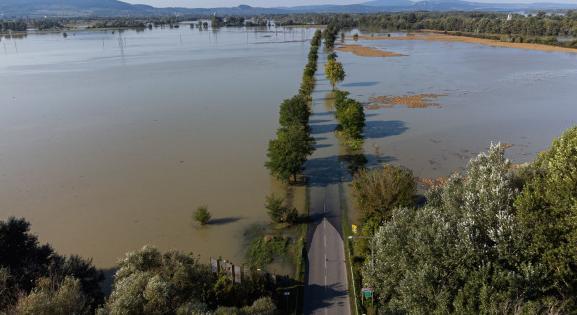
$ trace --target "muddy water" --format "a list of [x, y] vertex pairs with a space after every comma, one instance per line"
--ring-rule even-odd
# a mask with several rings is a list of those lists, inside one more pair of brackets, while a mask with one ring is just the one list
[[[272, 181], [264, 167], [266, 146], [276, 127], [279, 102], [297, 92], [308, 49], [306, 40], [312, 36], [313, 30], [303, 29], [254, 30], [226, 29], [216, 32], [182, 28], [138, 32], [70, 32], [66, 39], [61, 34], [31, 35], [19, 40], [1, 39], [0, 47], [0, 220], [11, 216], [26, 217], [32, 224], [32, 231], [64, 254], [74, 253], [93, 258], [98, 266], [109, 267], [126, 252], [150, 244], [166, 249], [190, 250], [206, 259], [210, 256], [220, 256], [237, 262], [243, 259], [243, 233], [250, 225], [267, 222], [263, 199], [271, 190], [282, 191], [282, 187]], [[208, 205], [214, 220], [210, 227], [198, 228], [192, 220], [192, 213], [198, 205]]]
[[[61, 34], [33, 35], [17, 40], [0, 40], [0, 219], [21, 215], [32, 222], [33, 231], [63, 254], [75, 253], [92, 258], [101, 267], [109, 267], [126, 252], [150, 243], [164, 249], [190, 250], [204, 257], [219, 256], [237, 261], [243, 260], [244, 230], [253, 225], [267, 222], [263, 197], [271, 191], [282, 192], [283, 188], [272, 180], [263, 166], [267, 142], [274, 134], [279, 103], [297, 91], [303, 69], [312, 30], [300, 29], [267, 32], [232, 28], [217, 32], [180, 29], [137, 32], [76, 32], [63, 39]], [[360, 57], [340, 51], [348, 76], [341, 86], [362, 102], [372, 97], [424, 94], [445, 94], [434, 101], [441, 106], [413, 109], [401, 106], [368, 111], [365, 150], [371, 167], [388, 161], [412, 168], [417, 176], [441, 176], [463, 167], [472, 155], [485, 149], [492, 140], [513, 144], [508, 154], [516, 162], [529, 161], [563, 130], [577, 122], [576, 98], [577, 58], [573, 55], [491, 47], [462, 43], [402, 41], [358, 41], [362, 44], [407, 56], [391, 58]], [[335, 124], [331, 116], [330, 87], [321, 78], [315, 96], [319, 108], [311, 119], [319, 145], [306, 173], [314, 177], [312, 185], [322, 187], [344, 179], [334, 169], [344, 166], [331, 133]], [[199, 228], [192, 221], [192, 213], [198, 205], [207, 205], [215, 218], [211, 227]], [[302, 189], [297, 189], [295, 205], [304, 207]]]
[[577, 88], [577, 58], [574, 54], [530, 51], [517, 49], [489, 47], [475, 44], [413, 41], [399, 41], [359, 40], [359, 44], [405, 55], [404, 57], [385, 58], [361, 57], [342, 51], [339, 56], [347, 72], [347, 78], [339, 88], [349, 90], [352, 96], [366, 103], [371, 97], [386, 96], [403, 96], [421, 94], [444, 94], [433, 101], [441, 106], [408, 109], [405, 105], [366, 111], [367, 121], [365, 150], [371, 165], [388, 162], [404, 165], [412, 169], [417, 176], [429, 177], [444, 176], [465, 166], [470, 157], [486, 149], [491, 142], [500, 142], [514, 145], [508, 151], [508, 156], [515, 162], [531, 161], [539, 151], [546, 149], [554, 137], [577, 123]]

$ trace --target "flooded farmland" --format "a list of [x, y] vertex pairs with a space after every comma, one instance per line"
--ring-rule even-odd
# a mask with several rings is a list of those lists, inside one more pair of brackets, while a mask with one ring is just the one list
[[364, 57], [344, 52], [338, 53], [347, 71], [347, 77], [341, 86], [357, 99], [366, 104], [367, 126], [365, 130], [365, 152], [369, 158], [369, 165], [384, 161], [403, 165], [413, 170], [416, 176], [425, 177], [445, 176], [464, 167], [470, 158], [488, 147], [491, 142], [507, 144], [509, 158], [518, 163], [531, 161], [537, 153], [547, 148], [553, 138], [577, 123], [577, 95], [574, 85], [577, 80], [577, 55], [563, 52], [547, 52], [485, 46], [471, 43], [406, 40], [348, 40], [346, 41], [405, 56], [390, 57]]
[[[216, 32], [184, 28], [135, 32], [75, 32], [65, 38], [60, 34], [29, 35], [21, 39], [0, 40], [0, 217], [26, 217], [42, 241], [51, 243], [60, 253], [92, 257], [98, 266], [109, 267], [126, 252], [150, 243], [164, 249], [190, 250], [204, 258], [219, 256], [238, 261], [243, 259], [243, 232], [250, 226], [268, 221], [263, 204], [265, 195], [281, 189], [264, 168], [266, 146], [277, 126], [278, 103], [297, 92], [313, 29], [302, 28], [269, 30], [223, 29]], [[422, 95], [437, 95], [434, 106], [375, 106], [368, 108], [365, 147], [370, 166], [390, 162], [411, 167], [417, 176], [430, 177], [443, 176], [464, 166], [469, 158], [496, 140], [512, 145], [507, 154], [516, 162], [526, 162], [548, 146], [552, 138], [577, 122], [577, 90], [573, 88], [577, 78], [577, 57], [571, 54], [490, 47], [468, 43], [446, 42], [360, 40], [355, 43], [402, 55], [393, 58], [361, 56], [346, 52], [338, 53], [348, 75], [340, 88], [351, 92], [351, 96], [369, 105], [371, 99], [391, 99]], [[193, 224], [192, 213], [199, 205], [208, 205], [215, 223], [203, 229]], [[332, 161], [317, 159], [313, 172], [329, 173]], [[319, 84], [318, 95], [329, 94], [327, 84]]]
[[[194, 252], [204, 259], [213, 256], [239, 261], [243, 259], [243, 232], [251, 225], [268, 221], [264, 206], [265, 195], [278, 188], [264, 167], [266, 146], [277, 126], [278, 103], [297, 91], [308, 51], [308, 41], [314, 30], [301, 28], [295, 29], [264, 30], [225, 29], [215, 32], [181, 27], [140, 32], [85, 32], [69, 33], [66, 39], [60, 34], [30, 35], [23, 39], [3, 39], [0, 43], [0, 174], [0, 217], [18, 216], [27, 218], [32, 224], [32, 232], [64, 254], [76, 253], [93, 259], [98, 266], [110, 267], [126, 252], [150, 243], [164, 250], [177, 249]], [[204, 229], [193, 224], [192, 213], [199, 205], [208, 205], [214, 223]]]

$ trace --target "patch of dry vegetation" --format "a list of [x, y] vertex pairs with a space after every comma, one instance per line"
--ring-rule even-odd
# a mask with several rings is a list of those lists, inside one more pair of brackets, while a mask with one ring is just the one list
[[336, 50], [343, 52], [349, 52], [355, 55], [365, 57], [390, 57], [405, 56], [405, 55], [397, 53], [385, 51], [375, 48], [359, 45], [354, 45], [345, 45], [339, 46]]
[[404, 36], [382, 36], [360, 35], [359, 34], [358, 39], [367, 40], [420, 40], [429, 41], [452, 42], [459, 42], [479, 44], [489, 46], [496, 47], [513, 48], [531, 50], [550, 52], [558, 52], [577, 53], [577, 49], [549, 45], [528, 43], [517, 43], [487, 39], [464, 36], [453, 35], [438, 33], [417, 33], [415, 34], [408, 34]]
[[441, 106], [433, 101], [442, 96], [447, 96], [443, 94], [434, 94], [430, 93], [428, 94], [407, 95], [403, 96], [383, 96], [373, 97], [369, 98], [369, 102], [368, 109], [391, 108], [398, 105], [405, 106], [409, 108], [420, 108], [437, 107]]

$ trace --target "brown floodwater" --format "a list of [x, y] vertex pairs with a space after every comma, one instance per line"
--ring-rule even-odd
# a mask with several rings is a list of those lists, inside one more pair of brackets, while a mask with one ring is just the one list
[[[354, 98], [366, 104], [381, 100], [389, 106], [366, 106], [367, 119], [365, 149], [371, 168], [385, 162], [403, 165], [413, 170], [416, 176], [424, 178], [437, 178], [463, 169], [471, 157], [487, 149], [491, 142], [507, 144], [507, 155], [515, 164], [533, 160], [538, 152], [546, 149], [554, 138], [560, 135], [564, 130], [577, 124], [577, 91], [574, 86], [577, 81], [577, 55], [572, 53], [530, 50], [505, 47], [494, 47], [472, 42], [450, 42], [414, 40], [401, 34], [391, 34], [392, 41], [388, 36], [361, 36], [357, 44], [406, 55], [398, 58], [368, 58], [346, 53], [338, 54], [348, 75], [339, 88], [349, 91]], [[432, 104], [437, 106], [410, 106], [410, 103], [423, 105]]]
[[[244, 259], [246, 229], [269, 222], [263, 200], [269, 192], [284, 193], [284, 186], [271, 179], [264, 165], [267, 144], [277, 127], [279, 103], [298, 91], [313, 29], [224, 29], [212, 32], [185, 28], [137, 32], [71, 32], [66, 39], [61, 34], [31, 35], [21, 38], [1, 38], [0, 47], [0, 220], [15, 216], [27, 218], [42, 242], [50, 242], [58, 252], [92, 257], [99, 267], [110, 267], [126, 252], [151, 244], [163, 249], [191, 251], [205, 259], [217, 255], [237, 263]], [[464, 168], [469, 158], [496, 141], [509, 144], [508, 155], [516, 164], [531, 160], [565, 129], [577, 123], [576, 91], [577, 57], [573, 54], [494, 47], [473, 43], [411, 40], [361, 40], [357, 44], [405, 56], [394, 58], [368, 58], [344, 52], [338, 52], [348, 76], [339, 88], [352, 92], [350, 96], [364, 103], [381, 96], [438, 95], [432, 102], [441, 106], [368, 108], [364, 151], [370, 168], [389, 162], [407, 166], [421, 178], [436, 178]], [[360, 157], [344, 150], [332, 134], [335, 128], [333, 101], [329, 85], [319, 72], [312, 120], [313, 132], [318, 141], [316, 154], [307, 164], [311, 187], [320, 187], [350, 180], [345, 170]], [[214, 217], [211, 226], [200, 228], [192, 220], [193, 210], [207, 204]], [[295, 188], [291, 202], [301, 210], [305, 209], [305, 188]], [[289, 270], [281, 263], [277, 270]]]
[[[269, 222], [263, 204], [269, 192], [284, 193], [283, 186], [271, 179], [264, 165], [267, 144], [277, 126], [279, 103], [297, 92], [309, 48], [307, 41], [313, 35], [313, 29], [224, 29], [213, 32], [181, 27], [140, 32], [73, 32], [65, 39], [61, 34], [29, 35], [22, 39], [1, 39], [0, 45], [0, 220], [14, 216], [27, 218], [42, 242], [50, 242], [58, 252], [92, 257], [99, 267], [110, 267], [127, 252], [151, 243], [163, 250], [174, 249], [191, 251], [205, 259], [211, 256], [220, 256], [238, 263], [243, 261], [245, 245], [244, 232], [250, 226]], [[199, 205], [207, 205], [213, 216], [212, 225], [200, 228], [192, 221], [192, 213]], [[294, 205], [304, 209], [304, 189], [296, 189]]]

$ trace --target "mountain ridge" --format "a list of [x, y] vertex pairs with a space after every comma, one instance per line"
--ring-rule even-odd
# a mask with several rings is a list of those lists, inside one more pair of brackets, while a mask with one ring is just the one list
[[550, 4], [546, 3], [516, 4], [480, 3], [460, 0], [423, 0], [415, 2], [408, 0], [373, 0], [358, 4], [344, 5], [314, 5], [270, 8], [254, 7], [246, 5], [241, 5], [236, 7], [214, 8], [157, 8], [149, 5], [131, 4], [116, 0], [1, 0], [0, 5], [0, 18], [27, 17], [91, 17], [147, 16], [162, 15], [209, 15], [213, 14], [224, 15], [246, 15], [309, 13], [368, 13], [410, 11], [515, 11], [544, 9], [548, 10], [561, 9], [577, 9], [577, 4]]

